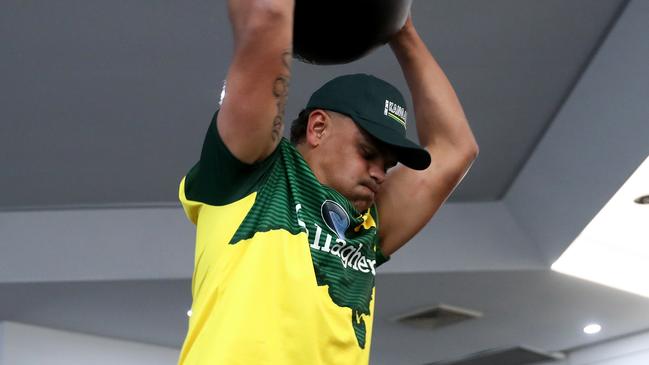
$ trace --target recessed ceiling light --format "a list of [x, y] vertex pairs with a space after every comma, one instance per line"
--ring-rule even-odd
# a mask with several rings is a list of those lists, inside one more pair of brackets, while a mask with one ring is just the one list
[[649, 275], [649, 247], [646, 229], [646, 225], [649, 220], [649, 197], [646, 190], [649, 185], [649, 156], [644, 161], [613, 196], [552, 266], [552, 270], [643, 296], [649, 297], [649, 283], [646, 279]]
[[191, 309], [187, 311], [187, 316], [190, 317], [191, 317], [192, 313], [192, 310]]
[[584, 327], [583, 332], [590, 335], [599, 333], [601, 330], [602, 329], [600, 325], [598, 324], [592, 323], [594, 324], [590, 324]]

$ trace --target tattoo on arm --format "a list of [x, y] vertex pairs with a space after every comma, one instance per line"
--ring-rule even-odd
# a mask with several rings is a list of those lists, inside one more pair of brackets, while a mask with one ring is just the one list
[[280, 75], [275, 79], [273, 87], [273, 94], [277, 101], [277, 115], [273, 118], [272, 137], [273, 142], [278, 141], [281, 136], [284, 124], [284, 116], [290, 81], [290, 62], [293, 54], [289, 51], [285, 51], [282, 55], [282, 61], [284, 69]]

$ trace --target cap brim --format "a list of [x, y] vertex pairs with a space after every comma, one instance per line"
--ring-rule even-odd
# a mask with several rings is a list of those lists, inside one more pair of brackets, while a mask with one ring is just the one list
[[430, 154], [422, 147], [397, 133], [393, 130], [380, 124], [361, 118], [353, 118], [354, 121], [365, 131], [380, 141], [390, 146], [396, 157], [399, 162], [408, 167], [417, 170], [423, 170], [429, 167], [431, 160]]

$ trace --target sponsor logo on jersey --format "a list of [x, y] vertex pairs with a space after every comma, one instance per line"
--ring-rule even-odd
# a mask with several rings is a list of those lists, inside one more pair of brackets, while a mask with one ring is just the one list
[[[347, 243], [344, 235], [344, 231], [349, 225], [349, 218], [347, 214], [341, 206], [334, 202], [328, 200], [321, 206], [321, 212], [333, 213], [329, 216], [331, 223], [335, 228], [330, 227], [323, 213], [323, 218], [327, 226], [339, 237], [335, 238], [316, 223], [307, 225], [300, 217], [301, 204], [296, 204], [295, 208], [297, 219], [297, 223], [306, 233], [309, 238], [309, 229], [315, 229], [313, 241], [309, 243], [312, 249], [321, 251], [339, 257], [344, 268], [348, 268], [365, 273], [369, 273], [376, 274], [375, 270], [376, 260], [369, 259], [363, 255], [363, 243], [356, 246]], [[344, 215], [341, 215], [337, 208], [341, 209]], [[327, 202], [332, 202], [325, 208]], [[342, 229], [342, 236], [338, 231]]]
[[321, 216], [325, 224], [334, 232], [335, 232], [338, 238], [345, 239], [345, 232], [350, 224], [350, 220], [349, 216], [342, 206], [334, 201], [329, 200], [325, 200], [321, 206]]

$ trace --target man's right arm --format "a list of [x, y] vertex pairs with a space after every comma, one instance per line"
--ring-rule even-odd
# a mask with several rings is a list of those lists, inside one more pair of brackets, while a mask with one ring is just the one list
[[229, 0], [229, 14], [234, 36], [234, 55], [226, 79], [226, 92], [217, 119], [218, 132], [229, 151], [239, 160], [246, 163], [253, 163], [264, 159], [270, 155], [278, 145], [283, 134], [284, 122], [284, 111], [286, 103], [290, 78], [290, 65], [292, 58], [292, 50], [294, 0]]

